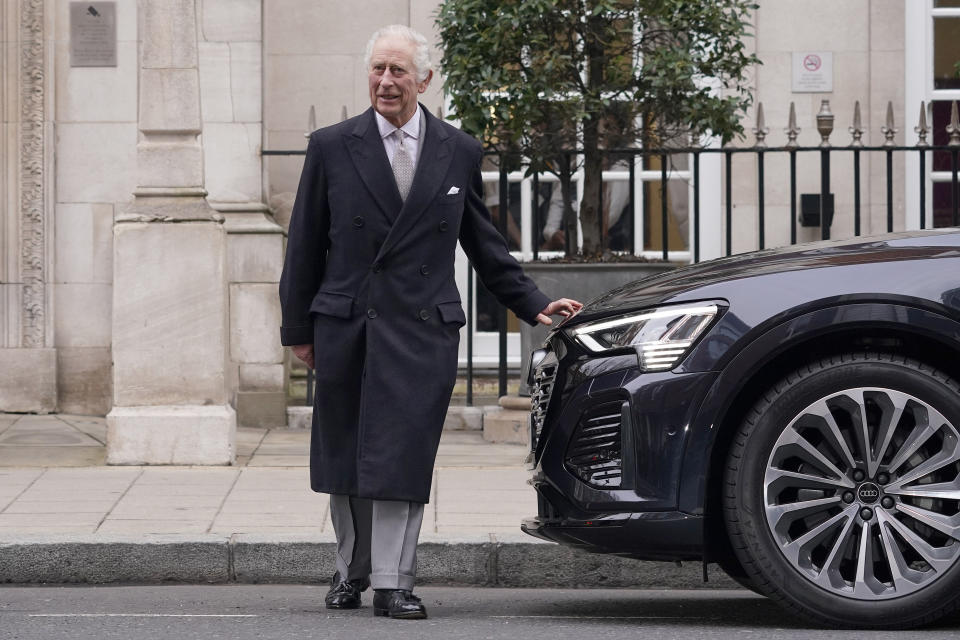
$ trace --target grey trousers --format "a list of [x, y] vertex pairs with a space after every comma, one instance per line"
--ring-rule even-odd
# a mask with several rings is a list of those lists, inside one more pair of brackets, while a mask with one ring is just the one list
[[336, 567], [341, 577], [351, 580], [369, 578], [374, 589], [413, 589], [416, 571], [416, 548], [423, 517], [424, 504], [404, 501], [373, 500], [332, 494], [330, 498], [330, 511], [337, 541]]

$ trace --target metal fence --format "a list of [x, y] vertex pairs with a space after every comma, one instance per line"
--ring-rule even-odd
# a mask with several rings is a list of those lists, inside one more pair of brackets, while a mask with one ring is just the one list
[[[838, 161], [852, 164], [852, 185], [841, 185], [852, 190], [853, 236], [862, 235], [862, 163], [866, 154], [878, 154], [883, 158], [886, 217], [886, 232], [894, 231], [895, 159], [916, 159], [916, 182], [905, 176], [904, 187], [916, 194], [916, 216], [907, 216], [904, 227], [921, 229], [960, 224], [960, 197], [957, 160], [960, 155], [960, 120], [956, 101], [950, 104], [949, 122], [937, 131], [928, 126], [928, 107], [921, 102], [914, 146], [897, 145], [893, 106], [888, 102], [882, 145], [864, 146], [859, 102], [855, 105], [852, 125], [848, 128], [851, 138], [847, 146], [835, 146], [829, 141], [834, 129], [834, 117], [825, 99], [816, 118], [816, 128], [821, 140], [819, 146], [799, 146], [795, 108], [791, 102], [784, 146], [768, 147], [763, 105], [757, 104], [753, 146], [743, 146], [636, 149], [611, 149], [603, 152], [609, 168], [603, 172], [604, 182], [625, 181], [629, 195], [626, 212], [633, 227], [622, 252], [664, 260], [700, 262], [701, 250], [703, 159], [721, 159], [723, 200], [723, 254], [733, 254], [733, 214], [734, 156], [745, 155], [755, 157], [756, 174], [748, 178], [756, 181], [756, 249], [766, 249], [767, 210], [766, 203], [766, 160], [773, 155], [785, 155], [789, 163], [789, 244], [797, 243], [799, 222], [818, 220], [820, 239], [829, 240], [834, 219], [831, 169]], [[484, 182], [497, 183], [498, 205], [497, 227], [508, 238], [508, 222], [511, 203], [511, 183], [520, 183], [520, 223], [522, 239], [517, 250], [518, 258], [535, 260], [561, 255], [539, 249], [542, 227], [542, 184], [556, 181], [556, 177], [545, 174], [528, 175], [522, 170], [508, 171], [496, 156], [493, 171], [483, 171]], [[685, 180], [689, 186], [689, 233], [685, 247], [670, 247], [667, 187], [670, 180]], [[806, 153], [819, 157], [819, 196], [814, 212], [801, 210], [798, 194], [798, 158]], [[474, 270], [467, 269], [466, 403], [473, 403], [474, 359]], [[499, 396], [507, 394], [507, 311], [501, 305], [497, 314]], [[659, 251], [645, 250], [642, 226], [650, 214], [660, 216]], [[660, 187], [659, 212], [645, 212], [640, 196], [644, 184]], [[927, 184], [950, 186], [948, 196], [938, 189], [938, 215], [931, 216], [932, 200]], [[305, 155], [305, 150], [262, 150], [264, 156]], [[582, 196], [583, 174], [575, 171], [571, 179], [577, 186], [577, 202]], [[579, 159], [578, 150], [557, 153], [567, 158], [568, 166], [575, 166]], [[312, 403], [312, 378], [308, 378], [308, 403]], [[316, 128], [311, 108], [310, 129]], [[710, 214], [717, 215], [715, 202]], [[914, 205], [904, 200], [907, 210]], [[601, 235], [605, 232], [601, 215]]]

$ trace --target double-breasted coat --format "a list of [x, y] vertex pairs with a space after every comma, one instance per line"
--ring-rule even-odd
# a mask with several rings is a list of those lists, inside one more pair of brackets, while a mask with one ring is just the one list
[[284, 346], [313, 343], [316, 375], [310, 457], [311, 485], [314, 491], [370, 498], [428, 502], [435, 456], [456, 375], [460, 328], [466, 320], [454, 276], [455, 249], [458, 239], [486, 287], [519, 317], [531, 324], [550, 301], [524, 273], [493, 224], [482, 200], [481, 145], [475, 139], [436, 118], [421, 106], [424, 117], [415, 176], [406, 201], [401, 200], [372, 109], [358, 116], [311, 133], [290, 224], [285, 262], [280, 284], [282, 318], [281, 339]]

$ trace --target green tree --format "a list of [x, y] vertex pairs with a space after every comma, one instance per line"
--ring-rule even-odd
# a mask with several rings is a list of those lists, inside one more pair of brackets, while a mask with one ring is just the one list
[[688, 145], [709, 133], [727, 142], [743, 131], [739, 119], [752, 100], [744, 77], [748, 67], [760, 61], [746, 50], [750, 15], [757, 5], [743, 0], [444, 0], [438, 11], [436, 22], [443, 45], [442, 69], [454, 116], [465, 130], [481, 139], [486, 146], [501, 153], [511, 170], [519, 166], [521, 156], [529, 162], [528, 172], [552, 172], [559, 178], [566, 205], [564, 219], [569, 254], [575, 227], [570, 174], [577, 169], [563, 152], [582, 148], [584, 194], [580, 210], [585, 255], [601, 253], [600, 206], [604, 149], [644, 146]]

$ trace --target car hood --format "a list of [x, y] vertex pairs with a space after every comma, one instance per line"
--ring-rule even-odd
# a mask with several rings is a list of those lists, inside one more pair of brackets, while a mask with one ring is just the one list
[[957, 229], [918, 231], [839, 241], [825, 241], [737, 255], [687, 266], [636, 281], [607, 292], [585, 305], [582, 311], [565, 324], [573, 324], [613, 312], [652, 306], [666, 302], [697, 298], [697, 291], [708, 290], [711, 297], [716, 296], [722, 283], [771, 275], [784, 272], [835, 268], [853, 268], [875, 263], [954, 257], [960, 257], [960, 233]]

